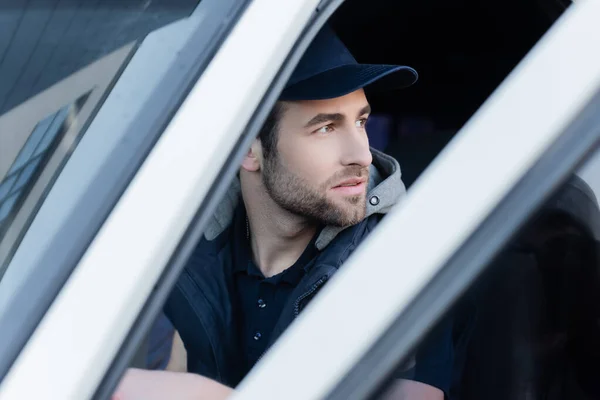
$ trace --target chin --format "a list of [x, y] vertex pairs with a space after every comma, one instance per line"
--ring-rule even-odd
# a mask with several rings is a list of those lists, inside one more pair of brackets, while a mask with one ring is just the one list
[[334, 203], [340, 207], [348, 208], [349, 207], [354, 207], [362, 205], [365, 206], [366, 202], [366, 193], [358, 195], [351, 196], [345, 195], [341, 195], [336, 196], [332, 199]]
[[364, 219], [366, 215], [366, 209], [363, 204], [363, 207], [358, 206], [349, 208], [347, 206], [343, 208], [344, 221], [347, 221], [347, 226], [355, 225]]

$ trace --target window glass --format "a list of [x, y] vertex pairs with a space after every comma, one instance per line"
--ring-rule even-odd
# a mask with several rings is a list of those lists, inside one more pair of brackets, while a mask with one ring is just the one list
[[39, 163], [40, 159], [36, 158], [31, 160], [24, 166], [20, 172], [19, 177], [12, 191], [19, 189], [23, 186], [29, 181], [30, 181], [35, 170]]
[[4, 201], [0, 207], [0, 219], [4, 220], [9, 214], [11, 211], [20, 193], [16, 192], [10, 196]]
[[[4, 228], [0, 233], [0, 246], [4, 243], [6, 234], [10, 223], [18, 213], [32, 215], [38, 207], [43, 198], [40, 194], [29, 197], [25, 207], [21, 207], [38, 180], [41, 171], [45, 169], [45, 165], [51, 160], [53, 153], [53, 145], [57, 145], [76, 119], [78, 111], [82, 108], [85, 103], [86, 95], [74, 102], [63, 107], [47, 116], [37, 123], [17, 155], [15, 161], [10, 167], [7, 175], [3, 178], [0, 193], [6, 189], [8, 197], [2, 204], [2, 213], [0, 213]], [[46, 178], [38, 183], [47, 186], [60, 171], [55, 169], [53, 176], [47, 174]], [[8, 236], [7, 241], [12, 238]]]
[[[48, 128], [45, 133], [41, 141], [37, 147], [34, 155], [36, 156], [46, 151], [61, 130], [64, 130], [67, 120], [69, 113], [77, 110], [71, 105], [64, 107], [56, 113], [52, 123]], [[74, 118], [73, 114], [70, 118]]]
[[16, 181], [17, 176], [18, 175], [14, 174], [4, 180], [0, 183], [0, 201], [4, 199], [9, 192], [11, 192], [12, 187], [15, 181]]
[[12, 6], [10, 12], [5, 13], [2, 18], [2, 39], [0, 46], [0, 116], [30, 98], [113, 51], [128, 43], [142, 38], [152, 31], [191, 14], [199, 1], [195, 0], [183, 0], [174, 2], [166, 0], [125, 0], [121, 1], [103, 0], [90, 1], [78, 0], [67, 2], [52, 0], [48, 2], [20, 2]]
[[[5, 214], [2, 219], [8, 219], [10, 213], [14, 213], [18, 210], [15, 206], [19, 199], [27, 193], [27, 186], [31, 187], [34, 183], [35, 174], [38, 168], [43, 168], [44, 153], [48, 150], [60, 131], [65, 132], [68, 128], [66, 122], [69, 112], [75, 113], [77, 109], [74, 105], [69, 105], [48, 116], [38, 123], [31, 133], [28, 138], [13, 164], [8, 171], [8, 175], [4, 178], [0, 187], [0, 201], [4, 190], [8, 194], [13, 194], [6, 200], [6, 205], [3, 210]], [[0, 233], [0, 241], [3, 237]]]
[[12, 174], [26, 163], [33, 154], [40, 141], [44, 136], [48, 128], [54, 119], [56, 114], [51, 114], [42, 121], [38, 123], [33, 131], [29, 136], [24, 146], [19, 153], [16, 160], [11, 167], [8, 173]]
[[174, 2], [163, 0], [86, 1], [79, 0], [70, 2], [50, 1], [47, 5], [36, 2], [21, 2], [2, 17], [0, 48], [0, 206], [3, 222], [0, 231], [0, 280], [4, 275], [13, 255], [51, 187], [82, 137], [86, 128], [111, 89], [111, 85], [129, 61], [131, 43], [140, 42], [150, 33], [168, 24], [185, 18], [192, 14], [199, 0], [186, 0]]

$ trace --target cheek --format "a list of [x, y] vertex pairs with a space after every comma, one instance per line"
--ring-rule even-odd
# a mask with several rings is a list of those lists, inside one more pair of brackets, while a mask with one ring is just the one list
[[318, 146], [318, 143], [312, 143], [308, 141], [299, 140], [294, 143], [287, 143], [279, 148], [281, 158], [288, 170], [310, 183], [312, 187], [317, 187], [327, 181], [336, 170], [334, 163], [332, 162], [331, 151], [325, 146]]

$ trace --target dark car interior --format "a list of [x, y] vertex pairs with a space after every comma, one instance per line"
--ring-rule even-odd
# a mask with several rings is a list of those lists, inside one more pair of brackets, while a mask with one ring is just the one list
[[477, 319], [469, 344], [459, 390], [461, 399], [600, 399], [600, 389], [597, 384], [600, 356], [600, 301], [600, 288], [597, 232], [600, 225], [600, 213], [595, 196], [587, 184], [574, 175], [525, 226], [504, 251], [500, 253], [465, 296], [475, 300]]

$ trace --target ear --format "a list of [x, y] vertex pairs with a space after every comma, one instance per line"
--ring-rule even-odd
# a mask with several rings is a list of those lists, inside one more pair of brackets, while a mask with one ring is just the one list
[[244, 158], [241, 167], [247, 171], [252, 172], [256, 172], [261, 169], [262, 157], [262, 145], [259, 139], [255, 139], [252, 144]]

